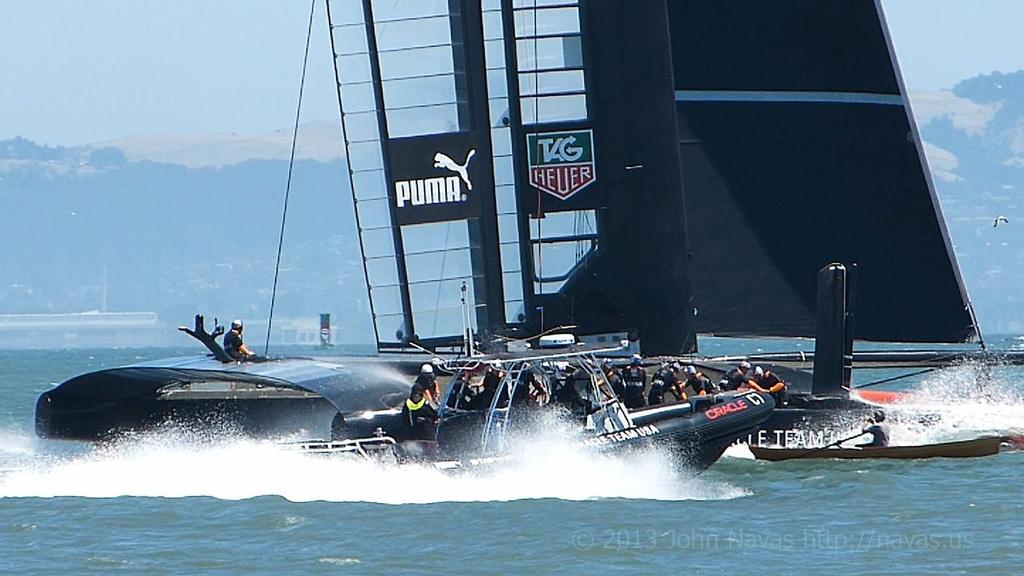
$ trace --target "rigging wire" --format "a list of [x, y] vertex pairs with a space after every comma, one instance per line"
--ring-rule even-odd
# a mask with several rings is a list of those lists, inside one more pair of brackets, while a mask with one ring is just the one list
[[445, 283], [445, 272], [447, 257], [449, 250], [450, 237], [454, 222], [448, 222], [446, 225], [444, 246], [441, 252], [441, 256], [440, 271], [438, 275], [438, 285], [434, 308], [435, 312], [432, 326], [431, 328], [432, 334], [437, 334], [437, 326], [440, 316], [440, 302], [442, 295], [442, 289]]
[[274, 274], [274, 279], [268, 321], [264, 355], [268, 355], [280, 268], [283, 248], [283, 244], [292, 177], [295, 159], [297, 136], [301, 114], [301, 110], [312, 29], [316, 0], [311, 0], [311, 4], [307, 30], [302, 68], [290, 154], [282, 215]]

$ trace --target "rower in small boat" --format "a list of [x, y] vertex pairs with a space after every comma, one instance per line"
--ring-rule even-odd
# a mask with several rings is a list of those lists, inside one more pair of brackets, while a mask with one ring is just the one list
[[884, 423], [885, 419], [885, 415], [883, 411], [877, 409], [867, 421], [869, 425], [863, 429], [863, 434], [871, 434], [873, 439], [869, 442], [856, 445], [859, 448], [865, 448], [884, 447], [888, 446], [888, 425]]

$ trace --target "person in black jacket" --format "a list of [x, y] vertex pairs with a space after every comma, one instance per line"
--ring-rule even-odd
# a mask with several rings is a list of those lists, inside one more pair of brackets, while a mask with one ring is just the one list
[[423, 392], [414, 387], [402, 408], [403, 421], [409, 430], [411, 439], [434, 440], [438, 414], [427, 400]]
[[685, 368], [684, 372], [686, 379], [678, 384], [676, 395], [681, 400], [686, 399], [688, 395], [701, 396], [713, 395], [716, 392], [710, 380], [701, 372], [691, 365]]
[[225, 334], [223, 348], [227, 354], [236, 360], [245, 360], [254, 357], [255, 353], [250, 350], [244, 343], [242, 334], [243, 330], [243, 324], [241, 319], [236, 319], [232, 321], [230, 330]]
[[467, 408], [471, 410], [484, 410], [490, 408], [492, 402], [501, 382], [504, 378], [505, 372], [498, 367], [489, 365], [484, 375], [481, 389], [470, 399]]
[[639, 354], [634, 354], [631, 359], [630, 364], [623, 372], [622, 377], [624, 385], [624, 395], [623, 402], [629, 409], [640, 408], [645, 406], [644, 390], [646, 386], [646, 382], [647, 374], [641, 364], [641, 358]]
[[431, 364], [422, 364], [420, 373], [417, 377], [412, 387], [411, 393], [418, 390], [425, 398], [429, 404], [436, 404], [438, 401], [438, 388], [435, 375]]
[[725, 391], [733, 391], [747, 385], [749, 378], [748, 374], [750, 371], [750, 363], [746, 361], [742, 361], [738, 366], [726, 372], [719, 384], [719, 388]]
[[750, 383], [750, 387], [760, 392], [770, 394], [778, 407], [782, 406], [786, 400], [787, 384], [771, 370], [764, 370], [761, 366], [757, 366], [754, 371], [753, 377]]
[[661, 404], [665, 402], [664, 395], [666, 391], [675, 390], [679, 380], [678, 375], [678, 364], [672, 363], [664, 363], [655, 373], [652, 378], [647, 398], [647, 404], [650, 406]]

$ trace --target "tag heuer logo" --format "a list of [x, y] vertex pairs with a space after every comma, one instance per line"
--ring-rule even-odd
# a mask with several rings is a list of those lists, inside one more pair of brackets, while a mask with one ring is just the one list
[[567, 199], [596, 180], [592, 130], [575, 131], [532, 134], [527, 135], [530, 184], [563, 200]]

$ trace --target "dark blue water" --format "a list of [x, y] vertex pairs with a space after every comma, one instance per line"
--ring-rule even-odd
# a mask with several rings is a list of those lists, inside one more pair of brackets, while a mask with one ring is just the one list
[[[237, 439], [199, 440], [186, 435], [150, 437], [106, 447], [37, 440], [31, 432], [34, 403], [37, 394], [77, 372], [167, 355], [168, 351], [0, 352], [0, 574], [110, 573], [149, 574], [523, 573], [758, 574], [1024, 574], [1024, 491], [1020, 481], [1024, 452], [967, 460], [764, 463], [738, 448], [697, 479], [677, 469], [667, 455], [652, 453], [619, 458], [594, 458], [554, 442], [526, 453], [516, 468], [477, 475], [449, 476], [431, 469], [315, 459], [283, 451], [274, 444]], [[969, 389], [971, 371], [960, 368], [933, 373], [909, 385], [923, 389], [920, 409], [943, 415], [933, 426], [893, 430], [894, 438], [910, 442], [964, 438], [1000, 430], [1024, 433], [1024, 404], [1020, 369], [1001, 369], [995, 396], [964, 401], [956, 391]]]

